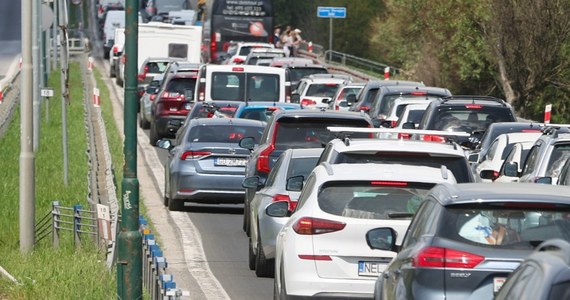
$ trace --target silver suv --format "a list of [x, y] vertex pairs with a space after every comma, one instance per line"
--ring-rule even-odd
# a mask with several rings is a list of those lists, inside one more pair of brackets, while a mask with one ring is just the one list
[[556, 183], [565, 162], [570, 156], [570, 130], [566, 127], [550, 127], [543, 130], [543, 134], [535, 143], [530, 150], [522, 167], [522, 172], [518, 172], [519, 168], [518, 164], [515, 162], [505, 164], [505, 175], [512, 177], [520, 177], [519, 182], [541, 182], [541, 178], [548, 177], [551, 179], [552, 183]]

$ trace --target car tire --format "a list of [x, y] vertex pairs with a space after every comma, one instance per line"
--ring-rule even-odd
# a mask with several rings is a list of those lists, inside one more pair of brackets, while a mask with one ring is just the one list
[[116, 74], [114, 66], [110, 66], [109, 77], [112, 78], [116, 77]]
[[123, 80], [118, 76], [116, 76], [116, 80], [115, 81], [118, 86], [122, 87], [123, 85]]
[[180, 211], [184, 209], [185, 200], [180, 200], [176, 201], [173, 199], [169, 199], [168, 203], [168, 207], [170, 211]]
[[150, 126], [149, 139], [150, 143], [152, 146], [156, 146], [157, 143], [160, 138], [159, 138], [156, 127], [156, 122], [149, 122], [151, 123]]
[[255, 263], [255, 272], [258, 277], [262, 277], [269, 278], [274, 277], [275, 267], [275, 263], [274, 259], [266, 259], [263, 249], [261, 240], [258, 234], [257, 253]]
[[256, 260], [256, 256], [254, 252], [253, 251], [253, 247], [251, 238], [249, 238], [248, 261], [248, 266], [250, 270], [255, 270]]
[[169, 195], [170, 191], [169, 182], [166, 173], [167, 175], [168, 170], [165, 170], [165, 190], [164, 194], [163, 201], [165, 207], [169, 207], [170, 197]]
[[150, 127], [150, 122], [147, 121], [144, 117], [142, 111], [139, 110], [139, 126], [143, 129], [149, 129]]
[[247, 201], [247, 196], [244, 201], [244, 205], [243, 222], [242, 227], [244, 231], [249, 238], [250, 235], [249, 229], [250, 231], [250, 229], [248, 225], [249, 207]]

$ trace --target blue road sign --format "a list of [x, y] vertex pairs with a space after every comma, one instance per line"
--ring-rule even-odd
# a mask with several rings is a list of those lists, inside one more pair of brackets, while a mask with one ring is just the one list
[[318, 7], [317, 14], [318, 18], [346, 18], [346, 7]]

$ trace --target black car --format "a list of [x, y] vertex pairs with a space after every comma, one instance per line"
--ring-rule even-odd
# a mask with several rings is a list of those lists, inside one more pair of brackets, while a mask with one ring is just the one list
[[[488, 96], [468, 95], [457, 95], [446, 97], [431, 101], [425, 112], [421, 121], [418, 127], [421, 130], [436, 130], [454, 132], [460, 132], [480, 136], [480, 132], [485, 132], [488, 127], [493, 123], [500, 122], [516, 122], [516, 116], [512, 106], [502, 99]], [[476, 145], [476, 139], [473, 137], [456, 135], [453, 139], [462, 146], [471, 149]], [[423, 136], [424, 139], [428, 138], [433, 141], [440, 141], [444, 138], [435, 135]], [[411, 123], [409, 128], [413, 128]]]
[[494, 300], [519, 299], [548, 300], [570, 299], [570, 242], [558, 239], [552, 239], [544, 242], [509, 276], [497, 295]]
[[347, 101], [354, 103], [349, 110], [352, 111], [361, 111], [368, 112], [374, 99], [375, 99], [381, 86], [410, 86], [414, 87], [419, 86], [426, 86], [422, 83], [413, 81], [389, 80], [379, 81], [375, 80], [369, 80], [364, 87], [356, 97], [356, 99], [347, 99]]
[[[554, 238], [570, 240], [570, 204], [568, 200], [570, 188], [527, 183], [509, 184], [468, 183], [456, 184], [443, 183], [435, 186], [424, 198], [407, 231], [400, 249], [395, 246], [396, 234], [387, 227], [376, 228], [376, 232], [366, 235], [372, 249], [397, 251], [397, 255], [378, 278], [375, 287], [374, 298], [387, 300], [396, 299], [492, 299], [512, 271], [545, 240]], [[526, 297], [512, 299], [537, 299]]]
[[[277, 110], [267, 125], [259, 143], [259, 147], [254, 148], [254, 141], [249, 138], [245, 138], [240, 141], [240, 146], [252, 151], [246, 166], [246, 177], [259, 176], [261, 185], [264, 184], [270, 171], [278, 158], [285, 150], [293, 148], [312, 148], [324, 146], [337, 135], [326, 129], [331, 126], [354, 127], [372, 127], [371, 121], [367, 114], [343, 111], [315, 110]], [[247, 188], [245, 193], [244, 210], [244, 230], [249, 233], [249, 203], [254, 197], [256, 190]], [[368, 133], [359, 135], [363, 137], [369, 137]], [[353, 137], [360, 137], [356, 133]]]

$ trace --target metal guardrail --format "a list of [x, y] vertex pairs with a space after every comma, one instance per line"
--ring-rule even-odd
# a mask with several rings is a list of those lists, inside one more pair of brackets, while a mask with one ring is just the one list
[[398, 69], [385, 64], [362, 58], [352, 55], [332, 50], [326, 50], [322, 56], [327, 64], [339, 64], [343, 66], [353, 67], [359, 70], [369, 71], [378, 74], [384, 74], [387, 67], [389, 68], [391, 77], [396, 75], [401, 71]]
[[176, 287], [176, 283], [173, 275], [168, 273], [168, 264], [166, 259], [163, 255], [162, 251], [154, 236], [147, 227], [148, 223], [143, 216], [139, 217], [140, 230], [143, 235], [142, 268], [143, 286], [151, 297], [151, 300], [160, 300], [164, 299], [175, 300], [183, 296], [190, 296], [189, 292], [180, 289]]

